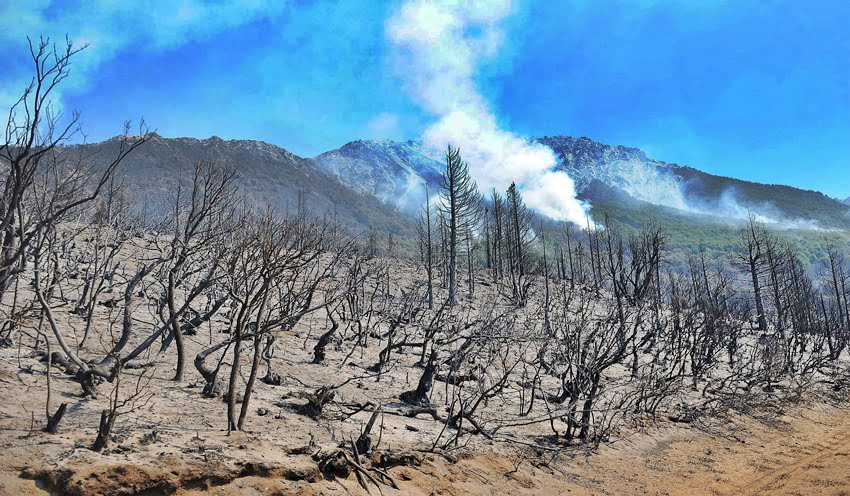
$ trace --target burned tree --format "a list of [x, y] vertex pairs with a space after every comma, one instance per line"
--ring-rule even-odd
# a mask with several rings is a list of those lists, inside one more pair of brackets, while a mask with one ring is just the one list
[[457, 304], [458, 268], [457, 260], [458, 256], [458, 251], [468, 231], [473, 230], [480, 216], [481, 197], [474, 180], [470, 174], [466, 163], [462, 160], [459, 149], [449, 146], [445, 155], [446, 167], [442, 177], [441, 190], [441, 202], [438, 206], [444, 217], [445, 239], [447, 246], [448, 300], [453, 304]]
[[[161, 315], [163, 324], [170, 327], [168, 341], [173, 340], [176, 346], [177, 360], [174, 381], [183, 380], [186, 356], [181, 319], [199, 296], [214, 283], [217, 277], [218, 259], [222, 253], [221, 244], [225, 231], [231, 224], [236, 201], [235, 170], [218, 167], [208, 162], [199, 162], [194, 165], [190, 191], [185, 195], [182, 185], [177, 188], [170, 212], [162, 225], [156, 230], [164, 233], [164, 239], [155, 238], [165, 273], [161, 297], [165, 308]], [[178, 293], [182, 289], [182, 305], [178, 305]], [[200, 281], [192, 280], [201, 275]]]
[[516, 184], [512, 183], [507, 191], [506, 208], [507, 234], [505, 238], [507, 263], [511, 280], [510, 297], [514, 304], [521, 306], [525, 304], [528, 296], [529, 284], [526, 277], [531, 265], [531, 245], [535, 238], [532, 226], [533, 215], [524, 202]]
[[[56, 90], [69, 75], [71, 61], [84, 47], [75, 49], [69, 39], [61, 47], [43, 38], [36, 43], [29, 39], [30, 53], [35, 71], [33, 78], [9, 111], [5, 131], [5, 140], [0, 143], [0, 163], [6, 167], [0, 204], [0, 297], [4, 294], [15, 276], [24, 270], [25, 259], [24, 255], [40, 231], [61, 221], [93, 202], [109, 183], [118, 166], [130, 153], [150, 139], [150, 135], [142, 123], [138, 136], [128, 136], [129, 124], [125, 124], [125, 133], [112, 160], [104, 167], [97, 169], [71, 147], [66, 146], [80, 133], [79, 113], [75, 112], [68, 117], [57, 111], [51, 101]], [[27, 208], [34, 203], [39, 203], [40, 212], [38, 216], [31, 215]]]
[[758, 225], [754, 217], [750, 215], [747, 226], [741, 235], [742, 241], [742, 248], [735, 255], [737, 262], [747, 270], [751, 284], [753, 300], [755, 304], [756, 318], [758, 330], [763, 333], [767, 332], [768, 328], [762, 291], [762, 280], [765, 269], [764, 249], [770, 235], [762, 227]]
[[425, 203], [418, 219], [417, 228], [419, 237], [420, 257], [424, 267], [425, 271], [427, 290], [428, 310], [433, 309], [434, 301], [434, 295], [433, 284], [434, 280], [433, 239], [432, 208], [430, 204], [428, 185], [426, 183], [425, 188]]

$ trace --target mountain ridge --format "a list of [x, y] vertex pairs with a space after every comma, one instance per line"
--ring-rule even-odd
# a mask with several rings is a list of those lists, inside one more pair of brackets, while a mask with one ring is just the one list
[[[767, 184], [708, 173], [692, 166], [666, 162], [651, 158], [639, 148], [601, 143], [588, 138], [557, 135], [530, 139], [550, 148], [558, 160], [557, 169], [565, 171], [575, 182], [579, 198], [595, 202], [590, 183], [597, 180], [622, 191], [635, 199], [661, 206], [677, 209], [689, 214], [700, 214], [725, 220], [731, 219], [743, 220], [751, 211], [761, 220], [783, 228], [785, 224], [823, 229], [850, 229], [850, 216], [846, 205], [820, 192], [781, 184]], [[402, 142], [366, 140], [357, 140], [317, 156], [316, 160], [324, 169], [350, 184], [368, 184], [370, 193], [387, 201], [410, 196], [410, 180], [398, 181], [398, 175], [390, 172], [405, 169], [404, 174], [410, 174], [414, 164], [428, 161], [432, 176], [420, 178], [434, 186], [434, 171], [441, 171], [442, 164], [428, 156], [421, 143], [413, 141]], [[394, 182], [387, 177], [396, 177]]]
[[[371, 196], [359, 193], [317, 166], [312, 159], [301, 157], [277, 145], [257, 140], [225, 140], [216, 136], [202, 139], [189, 137], [167, 138], [154, 134], [149, 141], [129, 155], [121, 165], [119, 174], [131, 191], [148, 207], [156, 208], [169, 201], [171, 194], [181, 182], [189, 179], [193, 164], [198, 161], [211, 161], [221, 166], [234, 168], [237, 172], [240, 191], [249, 200], [259, 207], [269, 205], [282, 212], [295, 208], [298, 193], [302, 191], [308, 204], [315, 214], [338, 217], [342, 222], [361, 229], [372, 227], [412, 237], [415, 226], [411, 219], [394, 207]], [[87, 155], [95, 168], [104, 168], [115, 154], [119, 145], [119, 136], [99, 143], [73, 145]]]
[[[332, 215], [358, 229], [375, 229], [411, 239], [415, 237], [415, 219], [425, 202], [423, 184], [430, 184], [435, 195], [444, 164], [428, 155], [419, 141], [355, 140], [311, 158], [303, 157], [275, 144], [257, 140], [188, 137], [168, 138], [157, 135], [128, 158], [121, 172], [138, 196], [165, 199], [196, 160], [211, 160], [237, 169], [243, 193], [257, 204], [270, 204], [282, 212], [294, 206], [299, 191], [303, 191], [311, 209], [318, 215]], [[850, 233], [850, 206], [816, 191], [784, 185], [769, 185], [709, 174], [696, 168], [654, 160], [638, 148], [600, 143], [585, 137], [547, 136], [533, 140], [551, 148], [558, 161], [557, 168], [568, 173], [575, 181], [579, 198], [592, 204], [591, 215], [601, 221], [607, 217], [634, 230], [653, 222], [671, 232], [671, 242], [691, 251], [707, 246], [730, 246], [749, 213], [778, 229], [800, 231], [799, 238], [811, 237], [812, 232], [837, 230]], [[115, 138], [96, 144], [76, 145], [103, 151], [118, 144]]]

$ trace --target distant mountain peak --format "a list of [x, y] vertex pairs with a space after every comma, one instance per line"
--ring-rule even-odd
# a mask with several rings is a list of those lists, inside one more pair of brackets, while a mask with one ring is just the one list
[[428, 157], [420, 142], [415, 141], [369, 140], [356, 140], [347, 143], [337, 149], [319, 155], [313, 159], [323, 169], [360, 192], [373, 195], [411, 214], [419, 210], [424, 201], [425, 183], [434, 186], [439, 182], [442, 171], [442, 163]]
[[[580, 198], [612, 208], [611, 200], [621, 204], [624, 198], [631, 198], [630, 209], [641, 203], [674, 209], [684, 215], [702, 214], [716, 217], [717, 221], [746, 218], [751, 211], [765, 221], [779, 224], [791, 220], [790, 225], [807, 225], [842, 229], [850, 227], [850, 218], [845, 205], [820, 193], [784, 186], [766, 185], [712, 175], [693, 168], [665, 162], [651, 158], [640, 148], [602, 143], [585, 136], [577, 137], [556, 135], [529, 139], [552, 149], [559, 161], [557, 168], [566, 172], [573, 180]], [[315, 157], [316, 162], [324, 169], [358, 190], [410, 211], [411, 198], [418, 198], [412, 204], [415, 211], [421, 204], [422, 193], [412, 194], [426, 182], [437, 187], [443, 168], [442, 162], [431, 158], [421, 143], [413, 141], [399, 142], [388, 140], [357, 140]]]

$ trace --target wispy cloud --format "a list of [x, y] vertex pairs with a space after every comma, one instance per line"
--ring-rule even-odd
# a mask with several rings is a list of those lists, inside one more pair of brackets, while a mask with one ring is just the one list
[[[158, 2], [154, 5], [144, 3], [101, 0], [81, 0], [70, 5], [44, 0], [28, 2], [9, 2], [0, 6], [0, 18], [5, 21], [0, 34], [0, 45], [16, 48], [15, 56], [24, 56], [26, 37], [35, 38], [46, 35], [61, 44], [68, 35], [75, 46], [89, 45], [83, 54], [74, 60], [72, 75], [63, 86], [64, 90], [83, 91], [90, 83], [91, 78], [98, 68], [119, 56], [132, 57], [134, 52], [154, 52], [176, 47], [191, 41], [206, 39], [223, 30], [235, 28], [282, 11], [288, 3], [280, 0], [252, 0], [240, 2], [189, 0]], [[32, 75], [22, 71], [10, 71], [0, 77], [0, 104], [7, 106], [11, 98], [16, 98]]]

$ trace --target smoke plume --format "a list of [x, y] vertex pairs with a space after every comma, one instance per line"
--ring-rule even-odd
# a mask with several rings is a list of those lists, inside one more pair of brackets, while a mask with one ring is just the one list
[[505, 36], [500, 23], [512, 13], [509, 0], [434, 1], [408, 0], [387, 22], [387, 36], [398, 50], [399, 68], [409, 92], [423, 108], [438, 119], [424, 131], [423, 140], [424, 147], [436, 155], [444, 150], [447, 144], [458, 146], [481, 190], [488, 192], [492, 187], [503, 192], [512, 181], [517, 183], [528, 205], [542, 214], [557, 220], [567, 220], [581, 225], [585, 223], [589, 206], [577, 199], [574, 181], [564, 172], [554, 170], [557, 160], [552, 149], [500, 128], [495, 115], [476, 87], [474, 76], [480, 63], [496, 54]]
[[711, 217], [716, 221], [723, 222], [736, 227], [741, 225], [751, 217], [758, 222], [777, 230], [807, 230], [827, 231], [831, 229], [820, 226], [816, 220], [801, 218], [791, 218], [782, 213], [776, 206], [769, 203], [748, 201], [733, 187], [727, 187], [715, 198], [709, 200], [696, 198], [687, 193], [686, 184], [677, 176], [660, 168], [655, 164], [634, 159], [614, 161], [594, 168], [590, 178], [584, 178], [585, 181], [592, 178], [621, 189], [633, 198], [653, 204], [677, 209], [684, 213]]

